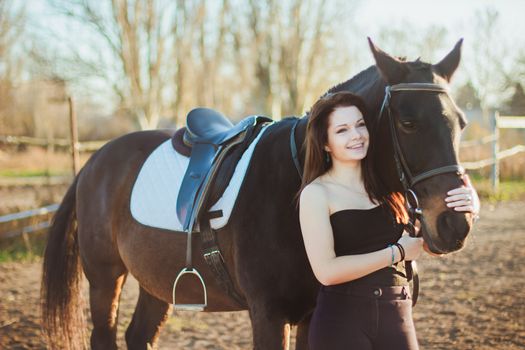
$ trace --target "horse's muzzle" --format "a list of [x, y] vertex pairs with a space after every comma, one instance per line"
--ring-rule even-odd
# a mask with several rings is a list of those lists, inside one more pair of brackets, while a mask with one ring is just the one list
[[438, 253], [448, 253], [460, 250], [463, 246], [472, 226], [472, 220], [468, 220], [468, 214], [447, 210], [438, 215], [436, 224], [438, 236], [433, 241], [435, 246], [440, 252]]

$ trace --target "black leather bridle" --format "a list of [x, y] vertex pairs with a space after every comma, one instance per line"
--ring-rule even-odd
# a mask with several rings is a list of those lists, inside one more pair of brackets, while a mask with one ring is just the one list
[[399, 179], [403, 186], [405, 191], [411, 188], [417, 183], [434, 176], [446, 173], [454, 172], [460, 175], [464, 174], [464, 168], [457, 164], [444, 166], [430, 170], [414, 176], [408, 166], [401, 148], [397, 135], [397, 131], [390, 107], [390, 101], [392, 92], [407, 91], [418, 91], [444, 93], [448, 94], [449, 91], [447, 87], [438, 84], [424, 83], [403, 83], [385, 87], [385, 94], [378, 119], [375, 125], [379, 125], [385, 110], [389, 120], [390, 130], [394, 147], [394, 156]]
[[[398, 139], [397, 131], [390, 107], [390, 102], [393, 92], [408, 91], [417, 91], [435, 93], [445, 93], [448, 95], [449, 89], [443, 85], [428, 83], [403, 83], [385, 87], [385, 94], [378, 119], [375, 125], [378, 127], [383, 115], [387, 115], [392, 141], [394, 148], [394, 157], [397, 173], [400, 181], [403, 187], [405, 199], [409, 215], [409, 222], [406, 228], [412, 237], [416, 237], [415, 224], [418, 219], [421, 223], [422, 229], [428, 231], [429, 228], [419, 204], [417, 196], [413, 188], [416, 184], [434, 176], [449, 173], [455, 173], [461, 177], [465, 172], [464, 168], [457, 164], [449, 165], [432, 169], [416, 175], [413, 175], [408, 166]], [[416, 305], [419, 293], [419, 280], [415, 261], [407, 261], [406, 267], [408, 280], [413, 280], [413, 293], [412, 298], [414, 307]]]

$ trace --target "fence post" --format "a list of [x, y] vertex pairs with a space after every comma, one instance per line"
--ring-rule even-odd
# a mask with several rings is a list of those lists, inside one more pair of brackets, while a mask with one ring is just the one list
[[494, 113], [494, 116], [492, 120], [492, 125], [494, 138], [492, 150], [492, 154], [493, 160], [491, 177], [492, 181], [492, 189], [494, 193], [497, 193], [499, 189], [499, 162], [498, 158], [499, 148], [499, 130], [498, 125], [499, 111], [496, 110]]
[[74, 106], [73, 100], [71, 96], [69, 96], [68, 99], [69, 108], [70, 126], [71, 144], [71, 148], [73, 164], [73, 172], [75, 177], [78, 174], [80, 166], [79, 157], [79, 149], [78, 134], [77, 123], [76, 112]]

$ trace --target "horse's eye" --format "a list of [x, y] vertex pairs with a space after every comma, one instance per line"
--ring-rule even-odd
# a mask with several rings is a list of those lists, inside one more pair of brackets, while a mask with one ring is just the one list
[[415, 130], [416, 126], [416, 124], [414, 122], [410, 121], [401, 121], [402, 126], [407, 129], [410, 130]]

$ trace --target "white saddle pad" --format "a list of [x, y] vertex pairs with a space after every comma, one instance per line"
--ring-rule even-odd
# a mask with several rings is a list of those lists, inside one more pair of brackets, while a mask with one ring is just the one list
[[[133, 218], [142, 224], [147, 226], [175, 231], [183, 231], [182, 225], [179, 221], [176, 211], [177, 198], [184, 175], [189, 163], [189, 158], [177, 153], [171, 145], [171, 140], [167, 140], [155, 149], [146, 160], [141, 169], [133, 187], [130, 202], [130, 208]], [[269, 125], [265, 125], [247, 149], [243, 154], [235, 169], [232, 177], [221, 198], [211, 207], [211, 211], [222, 210], [223, 216], [210, 220], [211, 228], [220, 229], [227, 224], [256, 145]]]

